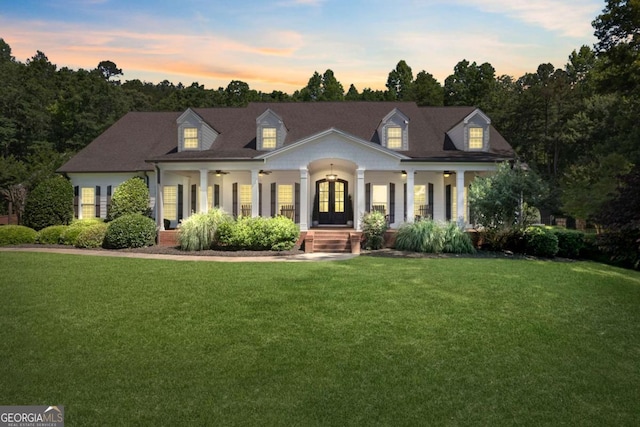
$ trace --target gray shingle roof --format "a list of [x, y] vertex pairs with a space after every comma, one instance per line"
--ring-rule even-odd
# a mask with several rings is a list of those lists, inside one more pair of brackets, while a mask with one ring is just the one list
[[60, 172], [121, 172], [154, 170], [149, 161], [183, 161], [251, 159], [266, 152], [256, 150], [256, 118], [269, 109], [279, 115], [287, 128], [285, 146], [332, 128], [338, 129], [367, 141], [381, 143], [376, 131], [383, 118], [395, 108], [409, 118], [409, 150], [401, 153], [415, 160], [454, 161], [495, 161], [515, 156], [513, 149], [495, 129], [491, 128], [491, 151], [487, 153], [472, 153], [459, 151], [447, 140], [446, 133], [476, 109], [472, 107], [418, 107], [415, 103], [389, 102], [329, 102], [325, 103], [251, 103], [245, 108], [210, 108], [193, 110], [207, 123], [220, 134], [209, 150], [197, 152], [177, 152], [178, 137], [176, 120], [183, 113], [130, 113], [126, 115], [59, 169]]

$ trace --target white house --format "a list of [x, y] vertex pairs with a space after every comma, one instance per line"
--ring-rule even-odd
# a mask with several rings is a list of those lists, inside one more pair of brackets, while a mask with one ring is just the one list
[[194, 212], [205, 212], [215, 205], [234, 215], [269, 216], [283, 214], [293, 218], [303, 232], [311, 229], [314, 200], [317, 196], [319, 226], [346, 226], [349, 195], [353, 201], [355, 231], [361, 229], [361, 214], [373, 210], [384, 211], [392, 228], [425, 216], [440, 220], [468, 221], [467, 189], [476, 176], [495, 170], [497, 163], [515, 158], [514, 150], [497, 131], [483, 112], [473, 107], [418, 107], [415, 103], [393, 102], [253, 103], [241, 108], [188, 109], [184, 112], [128, 113], [58, 170], [71, 178], [77, 194], [77, 217], [105, 217], [109, 200], [115, 187], [135, 175], [146, 179], [151, 193], [151, 207], [160, 228], [173, 227]]

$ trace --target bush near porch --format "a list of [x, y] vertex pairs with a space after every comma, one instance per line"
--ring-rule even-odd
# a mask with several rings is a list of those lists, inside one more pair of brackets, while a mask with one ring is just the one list
[[283, 216], [278, 216], [273, 218], [257, 217], [241, 217], [234, 221], [221, 223], [218, 230], [219, 238], [217, 244], [224, 249], [237, 250], [266, 250], [281, 251], [293, 249], [299, 237], [300, 231], [294, 222], [290, 219]]

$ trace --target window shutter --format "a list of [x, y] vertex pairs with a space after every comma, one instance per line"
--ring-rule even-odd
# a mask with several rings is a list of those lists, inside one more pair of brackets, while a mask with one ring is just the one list
[[408, 184], [404, 183], [403, 196], [403, 214], [404, 220], [406, 223], [407, 217], [407, 185]]
[[232, 186], [232, 213], [235, 218], [239, 217], [238, 216], [238, 183], [233, 183]]
[[74, 186], [74, 214], [77, 219], [79, 215], [79, 186]]
[[191, 186], [191, 212], [193, 213], [197, 212], [197, 187], [194, 183]]
[[101, 214], [100, 210], [101, 198], [101, 187], [96, 185], [95, 190], [95, 216], [96, 218], [100, 218], [100, 214]]
[[112, 192], [112, 186], [107, 186], [107, 196], [106, 200], [107, 212], [110, 208]]
[[258, 200], [258, 211], [259, 209], [258, 215], [261, 216], [262, 216], [262, 210], [263, 190], [262, 183], [259, 183], [258, 186], [258, 193], [259, 191]]
[[295, 190], [294, 199], [294, 222], [298, 224], [300, 223], [300, 185], [299, 183], [295, 183], [294, 192]]
[[431, 217], [431, 219], [433, 219], [434, 207], [434, 184], [429, 182], [428, 187], [428, 211]]
[[390, 199], [389, 204], [389, 222], [390, 224], [395, 223], [395, 183], [390, 183], [389, 186], [389, 195]]
[[370, 212], [371, 206], [371, 185], [372, 184], [369, 183], [365, 184], [365, 210], [366, 212]]
[[271, 195], [270, 201], [271, 209], [271, 217], [275, 217], [276, 215], [276, 183], [271, 183], [271, 187], [270, 191]]
[[219, 184], [215, 184], [214, 187], [214, 207], [219, 208], [220, 206], [220, 186]]
[[445, 189], [445, 217], [447, 221], [450, 221], [452, 217], [452, 190], [451, 185], [447, 185]]
[[182, 220], [183, 218], [183, 212], [184, 192], [183, 185], [180, 184], [176, 187], [178, 188], [177, 201], [177, 210], [178, 208], [177, 217], [178, 221]]

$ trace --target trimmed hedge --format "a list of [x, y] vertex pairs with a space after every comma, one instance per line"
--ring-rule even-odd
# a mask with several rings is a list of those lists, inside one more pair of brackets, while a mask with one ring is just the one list
[[0, 246], [27, 244], [32, 244], [36, 242], [37, 236], [37, 232], [33, 229], [25, 226], [17, 225], [5, 225], [0, 227]]
[[385, 216], [380, 212], [374, 211], [363, 215], [362, 220], [362, 228], [365, 239], [365, 247], [372, 250], [381, 249], [384, 244], [384, 234], [388, 227]]
[[107, 213], [108, 222], [114, 220], [124, 215], [133, 214], [141, 214], [146, 216], [150, 216], [149, 200], [150, 201], [149, 191], [145, 182], [141, 177], [134, 177], [124, 182], [115, 189]]
[[557, 237], [559, 250], [558, 251], [557, 256], [567, 258], [571, 258], [576, 259], [580, 257], [580, 254], [585, 245], [585, 233], [577, 230], [570, 230], [562, 228], [551, 228], [553, 234]]
[[98, 218], [90, 218], [88, 219], [82, 219], [76, 220], [70, 224], [62, 234], [61, 234], [59, 243], [67, 245], [75, 246], [77, 242], [77, 238], [84, 229], [97, 224], [101, 224], [104, 222]]
[[43, 229], [38, 232], [37, 242], [41, 244], [59, 244], [61, 241], [61, 237], [67, 229], [69, 227], [66, 225], [52, 225], [54, 226], [49, 226]]
[[227, 249], [240, 250], [269, 250], [280, 251], [293, 249], [299, 237], [299, 230], [293, 221], [283, 216], [278, 216], [273, 218], [253, 217], [240, 217], [237, 221], [225, 222], [219, 224], [218, 231], [218, 244]]
[[558, 241], [558, 237], [553, 232], [553, 231], [545, 227], [534, 226], [525, 228], [524, 234], [525, 246], [526, 247], [525, 252], [535, 256], [551, 258], [555, 256], [559, 250]]
[[52, 225], [63, 225], [68, 224], [73, 220], [74, 214], [73, 206], [74, 196], [74, 192], [73, 187], [69, 181], [63, 177], [59, 175], [41, 182], [29, 193], [25, 205], [25, 209], [23, 219], [25, 225], [31, 227], [36, 230], [42, 229]]
[[103, 243], [104, 248], [114, 249], [135, 248], [155, 245], [156, 233], [156, 226], [154, 220], [141, 214], [128, 214], [120, 217], [109, 223]]
[[102, 246], [105, 237], [108, 224], [104, 223], [100, 223], [98, 224], [94, 224], [82, 229], [76, 239], [75, 246], [79, 248], [98, 248]]

